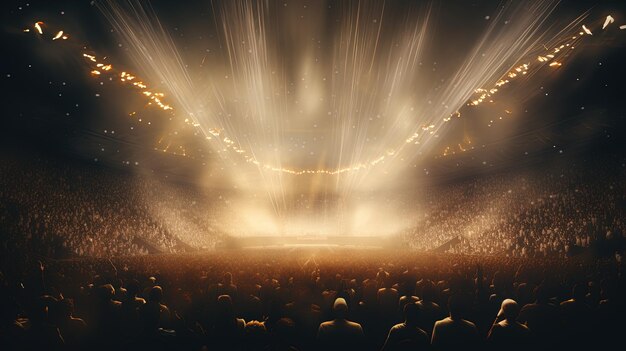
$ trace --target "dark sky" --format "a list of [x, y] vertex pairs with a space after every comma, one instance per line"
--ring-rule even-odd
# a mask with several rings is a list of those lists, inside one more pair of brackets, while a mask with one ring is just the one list
[[[31, 150], [23, 153], [52, 154], [59, 160], [84, 160], [118, 168], [146, 167], [160, 171], [191, 175], [197, 167], [207, 167], [211, 158], [204, 150], [191, 159], [154, 152], [155, 140], [161, 137], [168, 124], [159, 121], [158, 111], [143, 111], [143, 119], [155, 121], [153, 130], [134, 125], [127, 117], [129, 111], [143, 103], [127, 89], [106, 80], [101, 83], [90, 76], [88, 67], [79, 55], [81, 43], [91, 50], [111, 56], [111, 63], [132, 68], [134, 64], [125, 57], [125, 48], [111, 31], [111, 27], [98, 10], [87, 1], [26, 1], [2, 1], [0, 80], [3, 106], [0, 127], [1, 144], [5, 152], [16, 153], [18, 149]], [[489, 109], [463, 112], [463, 118], [468, 121], [454, 126], [448, 135], [452, 146], [468, 134], [473, 136], [475, 150], [461, 154], [441, 157], [446, 141], [438, 145], [427, 158], [427, 168], [438, 170], [444, 175], [474, 171], [485, 165], [497, 169], [522, 165], [545, 164], [562, 157], [587, 158], [603, 154], [624, 156], [626, 131], [626, 111], [624, 101], [626, 97], [626, 31], [616, 28], [626, 23], [626, 8], [621, 1], [574, 2], [566, 1], [558, 7], [557, 16], [567, 17], [589, 10], [589, 21], [600, 22], [610, 13], [615, 17], [610, 36], [597, 29], [595, 44], [564, 65], [558, 75], [509, 88], [501, 99], [514, 101], [519, 113], [514, 121], [487, 127], [494, 114], [489, 115]], [[163, 24], [179, 45], [184, 57], [195, 58], [209, 47], [220, 50], [212, 28], [213, 12], [209, 1], [176, 2], [156, 0], [153, 5]], [[450, 45], [431, 54], [435, 60], [454, 56], [461, 45], [455, 45], [453, 37], [479, 35], [486, 17], [499, 5], [493, 1], [447, 1], [437, 4], [439, 38], [450, 41]], [[46, 35], [63, 29], [73, 37], [68, 42], [59, 44], [22, 31], [38, 19], [46, 22]], [[418, 2], [398, 1], [392, 7], [399, 13], [406, 7], [422, 6]], [[186, 147], [200, 149], [207, 147], [193, 140], [185, 142]], [[307, 2], [281, 1], [293, 5]]]

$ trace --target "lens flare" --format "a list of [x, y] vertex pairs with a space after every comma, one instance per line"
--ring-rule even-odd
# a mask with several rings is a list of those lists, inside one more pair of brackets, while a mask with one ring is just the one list
[[43, 33], [42, 25], [44, 24], [43, 22], [39, 21], [34, 24], [34, 27], [38, 34], [42, 35]]
[[[584, 22], [588, 13], [582, 14], [558, 31], [547, 21], [558, 2], [549, 0], [526, 3], [506, 2], [494, 15], [475, 43], [466, 43], [471, 49], [453, 65], [435, 74], [436, 64], [426, 67], [430, 50], [447, 45], [438, 41], [434, 34], [435, 11], [431, 5], [408, 11], [402, 24], [389, 24], [386, 3], [371, 1], [340, 3], [330, 16], [325, 3], [312, 5], [313, 19], [305, 23], [290, 23], [278, 14], [278, 2], [233, 0], [212, 3], [215, 24], [223, 55], [198, 57], [199, 67], [191, 66], [149, 5], [139, 2], [95, 1], [96, 5], [125, 44], [130, 57], [142, 72], [141, 77], [127, 69], [121, 70], [87, 48], [81, 52], [93, 77], [107, 77], [120, 84], [129, 86], [146, 99], [146, 108], [157, 108], [193, 130], [220, 156], [218, 160], [239, 177], [254, 179], [250, 183], [265, 190], [276, 213], [285, 211], [287, 194], [293, 181], [289, 176], [306, 176], [311, 182], [311, 193], [325, 189], [348, 196], [356, 189], [380, 186], [440, 143], [448, 144], [442, 156], [473, 150], [471, 138], [456, 143], [444, 140], [447, 125], [462, 117], [464, 109], [479, 108], [481, 104], [491, 103], [511, 83], [541, 74], [545, 77], [573, 57], [572, 50], [592, 40], [593, 32]], [[157, 151], [192, 157], [194, 152], [161, 137]], [[308, 44], [286, 38], [290, 25], [312, 41]], [[60, 29], [50, 40], [68, 39], [68, 33]], [[242, 160], [258, 172], [252, 176], [240, 165]], [[44, 35], [43, 22], [33, 24], [37, 35]], [[615, 20], [609, 15], [602, 26], [603, 31]], [[432, 87], [435, 76], [441, 81]], [[154, 82], [160, 83], [158, 90], [153, 87]]]
[[609, 24], [615, 23], [614, 22], [614, 18], [610, 15], [608, 15], [605, 20], [602, 26], [603, 31]]

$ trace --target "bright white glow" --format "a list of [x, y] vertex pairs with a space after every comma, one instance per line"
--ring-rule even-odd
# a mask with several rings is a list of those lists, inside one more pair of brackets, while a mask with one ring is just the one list
[[608, 15], [605, 20], [603, 24], [602, 29], [604, 29], [610, 24], [614, 23], [614, 18], [610, 15]]
[[[237, 174], [238, 188], [244, 191], [263, 189], [270, 201], [272, 212], [282, 222], [283, 214], [290, 211], [290, 194], [304, 190], [308, 195], [328, 192], [349, 200], [356, 191], [377, 189], [393, 181], [409, 163], [418, 162], [420, 156], [434, 147], [446, 131], [445, 124], [470, 100], [473, 106], [490, 100], [502, 85], [532, 73], [528, 62], [536, 57], [552, 66], [561, 65], [554, 59], [564, 51], [564, 44], [556, 45], [555, 35], [547, 32], [545, 22], [556, 5], [556, 1], [536, 1], [529, 4], [505, 3], [492, 18], [487, 28], [455, 66], [435, 75], [433, 65], [424, 66], [430, 48], [450, 43], [438, 42], [431, 32], [433, 15], [429, 7], [407, 15], [407, 22], [385, 27], [385, 2], [367, 1], [338, 7], [336, 30], [322, 43], [318, 39], [325, 29], [327, 12], [323, 4], [311, 7], [313, 20], [293, 23], [281, 22], [271, 1], [252, 2], [235, 0], [214, 3], [215, 21], [223, 50], [222, 57], [202, 57], [200, 68], [188, 66], [171, 38], [151, 9], [134, 2], [128, 7], [113, 1], [97, 2], [98, 6], [126, 43], [132, 58], [149, 82], [161, 82], [178, 113], [199, 129], [214, 150], [233, 150], [219, 153], [220, 160], [228, 171]], [[278, 44], [288, 40], [287, 34], [296, 36], [292, 51], [286, 52]], [[242, 158], [259, 171], [253, 175], [239, 162]], [[555, 48], [537, 55], [537, 48], [547, 44]], [[430, 77], [441, 77], [441, 82], [434, 87]], [[273, 227], [273, 221], [257, 220], [266, 227]], [[319, 55], [318, 45], [324, 47], [324, 55]], [[565, 34], [571, 39], [571, 27]], [[575, 27], [580, 28], [580, 17]], [[296, 174], [304, 178], [293, 179]]]

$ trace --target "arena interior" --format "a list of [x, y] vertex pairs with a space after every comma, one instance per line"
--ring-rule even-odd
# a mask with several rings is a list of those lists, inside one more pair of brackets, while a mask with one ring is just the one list
[[626, 6], [621, 1], [388, 1], [226, 0], [175, 2], [153, 0], [37, 1], [2, 2], [2, 22], [0, 165], [0, 350], [536, 350], [621, 349], [626, 328], [626, 286], [623, 257], [626, 247]]

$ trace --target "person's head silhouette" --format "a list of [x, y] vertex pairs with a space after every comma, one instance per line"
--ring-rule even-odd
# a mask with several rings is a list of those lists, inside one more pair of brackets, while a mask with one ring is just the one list
[[346, 319], [348, 314], [348, 306], [345, 299], [343, 298], [337, 298], [334, 303], [333, 307], [333, 311], [336, 319]]
[[404, 307], [403, 311], [405, 320], [405, 323], [409, 325], [417, 325], [419, 321], [419, 316], [420, 308], [417, 304], [413, 303], [409, 303], [404, 306]]
[[152, 302], [160, 303], [162, 299], [163, 293], [163, 291], [161, 287], [157, 285], [151, 288], [149, 294], [149, 300]]
[[519, 306], [516, 301], [515, 301], [511, 299], [504, 299], [501, 305], [501, 308], [498, 314], [499, 317], [502, 317], [508, 321], [512, 322], [516, 320], [518, 316], [520, 311]]
[[449, 299], [448, 303], [448, 307], [450, 315], [450, 318], [455, 319], [462, 319], [464, 316], [466, 308], [465, 298], [463, 296], [456, 294], [457, 295], [452, 295]]
[[231, 297], [228, 295], [220, 295], [217, 300], [217, 310], [216, 316], [218, 320], [225, 321], [229, 321], [235, 318], [234, 310]]

